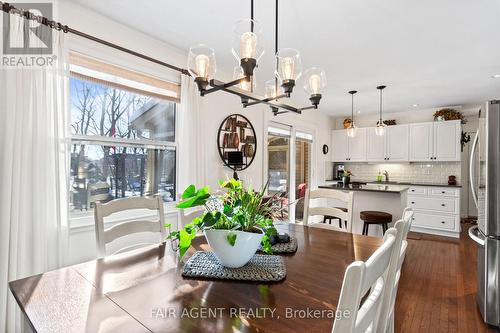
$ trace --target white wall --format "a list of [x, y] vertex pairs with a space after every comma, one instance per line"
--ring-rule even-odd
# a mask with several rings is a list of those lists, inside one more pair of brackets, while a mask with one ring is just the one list
[[[195, 130], [201, 135], [202, 148], [199, 159], [192, 162], [201, 164], [203, 172], [199, 183], [209, 185], [214, 189], [218, 187], [217, 180], [232, 176], [232, 171], [224, 167], [217, 150], [217, 131], [224, 118], [233, 113], [243, 114], [251, 121], [256, 131], [257, 143], [256, 157], [249, 168], [238, 173], [241, 179], [257, 188], [261, 187], [267, 175], [265, 168], [265, 144], [268, 122], [272, 120], [287, 124], [312, 133], [315, 139], [313, 156], [312, 181], [313, 186], [324, 180], [325, 165], [328, 155], [322, 155], [321, 148], [323, 144], [330, 144], [330, 132], [334, 124], [332, 118], [316, 110], [305, 111], [303, 115], [286, 114], [274, 117], [266, 106], [256, 106], [246, 109], [242, 109], [239, 97], [219, 92], [202, 97], [200, 104], [200, 128]], [[176, 48], [72, 3], [60, 0], [58, 8], [58, 20], [78, 30], [175, 65], [181, 67], [185, 67], [187, 51]], [[71, 49], [120, 65], [162, 78], [180, 82], [180, 75], [176, 72], [115, 50], [69, 34], [68, 44]], [[95, 240], [92, 215], [88, 214], [76, 220], [70, 232], [68, 265], [96, 258]], [[166, 213], [167, 220], [175, 224], [177, 215], [174, 210]], [[218, 72], [221, 78], [228, 79], [223, 70]], [[144, 235], [140, 235], [134, 240], [145, 240]], [[183, 166], [179, 165], [179, 173], [183, 172]]]

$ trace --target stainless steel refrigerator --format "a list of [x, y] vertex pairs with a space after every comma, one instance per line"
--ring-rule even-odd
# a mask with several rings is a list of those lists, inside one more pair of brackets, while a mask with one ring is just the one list
[[479, 126], [473, 142], [470, 164], [470, 181], [473, 198], [478, 209], [478, 224], [469, 229], [469, 235], [477, 244], [477, 282], [478, 286], [477, 299], [478, 305], [485, 322], [491, 325], [500, 327], [500, 101], [489, 101], [481, 110], [479, 118]]

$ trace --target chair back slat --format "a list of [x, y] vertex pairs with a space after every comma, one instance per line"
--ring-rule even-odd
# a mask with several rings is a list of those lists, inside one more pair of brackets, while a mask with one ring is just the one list
[[[164, 217], [163, 202], [160, 196], [153, 198], [137, 197], [114, 200], [104, 204], [96, 201], [94, 214], [95, 220], [96, 243], [99, 257], [106, 257], [106, 244], [111, 242], [119, 238], [132, 234], [143, 232], [159, 233], [161, 242], [166, 235]], [[157, 211], [158, 217], [158, 221], [135, 220], [118, 223], [107, 229], [104, 228], [104, 218], [118, 212], [127, 211], [133, 209], [148, 209]], [[120, 250], [119, 252], [124, 252]]]
[[[352, 228], [353, 197], [353, 192], [346, 192], [338, 190], [322, 189], [318, 189], [314, 190], [307, 190], [304, 201], [304, 217], [303, 219], [304, 225], [308, 225], [310, 217], [319, 215], [335, 217], [347, 222], [347, 229], [334, 228], [337, 230], [347, 232], [351, 232]], [[339, 201], [347, 210], [347, 212], [335, 207], [315, 206], [312, 205], [312, 201], [317, 199], [327, 200], [332, 199]]]
[[340, 209], [333, 207], [311, 207], [313, 208], [309, 208], [308, 213], [309, 216], [319, 216], [317, 215], [326, 216], [330, 216], [342, 219], [343, 220], [348, 220], [349, 218], [349, 213], [345, 212]]
[[138, 197], [131, 197], [129, 198], [117, 199], [101, 205], [100, 209], [103, 217], [106, 217], [114, 213], [128, 210], [139, 209], [143, 209], [158, 210], [158, 200], [154, 198]]
[[408, 207], [403, 211], [402, 218], [395, 223], [394, 227], [397, 231], [395, 247], [395, 251], [391, 260], [387, 276], [387, 281], [388, 287], [385, 289], [382, 302], [379, 324], [377, 328], [377, 332], [384, 333], [391, 327], [393, 326], [393, 316], [394, 308], [402, 265], [405, 257], [407, 246], [407, 240], [406, 242], [407, 235], [410, 229], [413, 218], [413, 209]]
[[125, 222], [114, 225], [108, 229], [104, 231], [104, 237], [105, 243], [109, 243], [113, 241], [118, 238], [131, 234], [143, 232], [157, 232], [162, 233], [160, 226], [158, 221], [133, 221], [129, 222]]
[[[370, 327], [373, 331], [377, 326], [380, 312], [380, 307], [383, 293], [386, 286], [385, 280], [391, 257], [394, 251], [395, 235], [395, 230], [391, 228], [386, 235], [383, 243], [372, 255], [366, 262], [357, 261], [348, 266], [344, 278], [337, 310], [341, 314], [346, 314], [348, 315], [338, 317], [334, 322], [332, 333], [349, 333], [366, 332]], [[362, 299], [368, 290], [370, 290], [363, 303]]]

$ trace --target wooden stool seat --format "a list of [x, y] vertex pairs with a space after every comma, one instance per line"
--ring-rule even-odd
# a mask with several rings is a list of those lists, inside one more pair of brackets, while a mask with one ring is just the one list
[[364, 221], [363, 231], [363, 235], [368, 235], [369, 225], [374, 224], [381, 224], [383, 231], [384, 235], [388, 227], [388, 223], [392, 223], [392, 215], [388, 213], [379, 211], [360, 211], [360, 219]]

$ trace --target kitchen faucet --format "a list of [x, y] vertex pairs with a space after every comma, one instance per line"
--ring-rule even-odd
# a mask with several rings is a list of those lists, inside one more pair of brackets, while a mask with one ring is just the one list
[[387, 170], [384, 170], [383, 175], [384, 173], [385, 178], [385, 182], [389, 182], [389, 174]]

